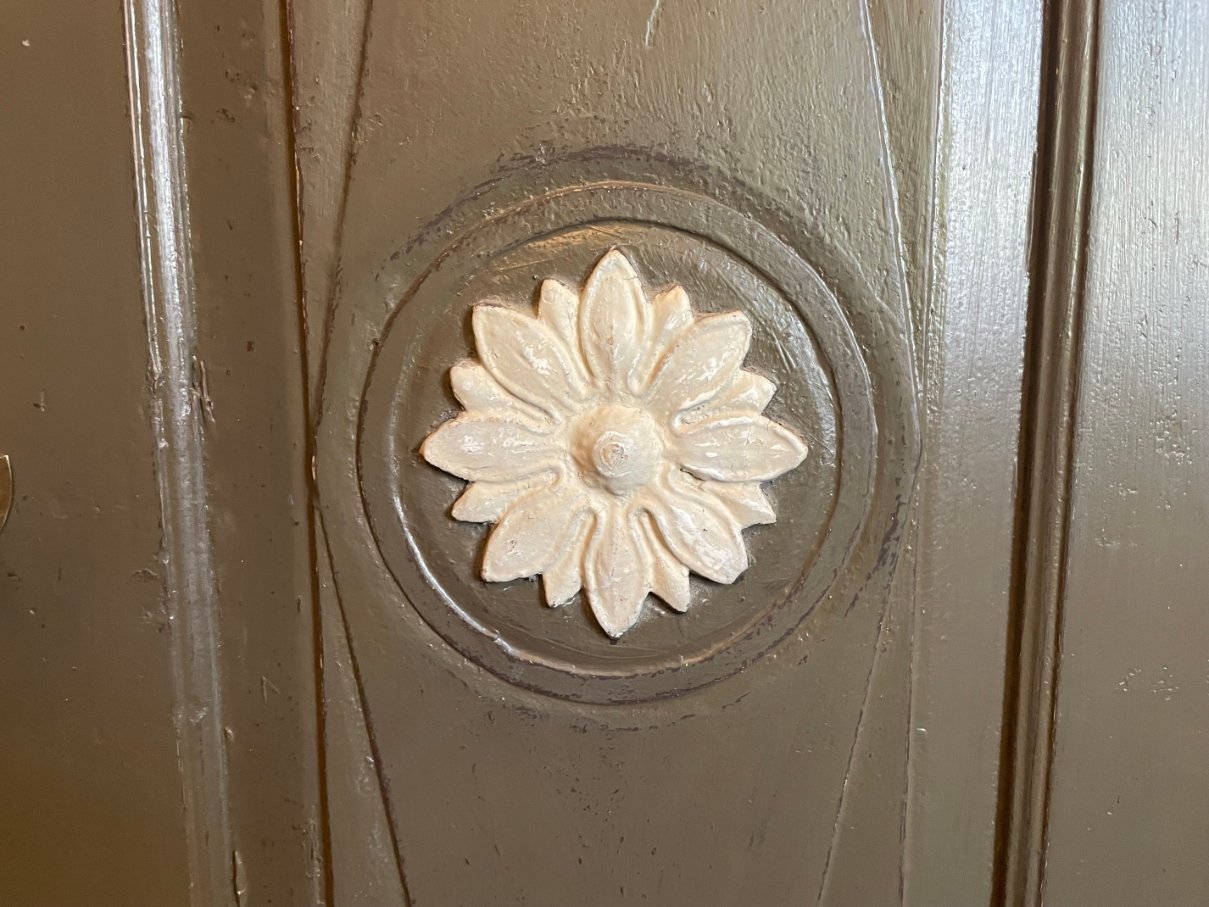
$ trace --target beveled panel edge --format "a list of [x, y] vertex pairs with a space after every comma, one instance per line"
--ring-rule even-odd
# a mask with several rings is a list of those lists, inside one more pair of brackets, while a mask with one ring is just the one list
[[995, 903], [1013, 907], [1039, 907], [1043, 903], [1048, 810], [1061, 633], [1085, 283], [1096, 107], [1099, 7], [1095, 0], [1063, 0], [1053, 5], [1042, 48], [1043, 74], [1034, 200], [1033, 255], [1021, 428], [1018, 507], [1016, 515], [1013, 591], [1005, 697], [995, 892]]

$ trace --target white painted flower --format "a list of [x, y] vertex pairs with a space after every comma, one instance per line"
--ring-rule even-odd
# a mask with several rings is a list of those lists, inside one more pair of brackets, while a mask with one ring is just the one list
[[437, 427], [420, 448], [428, 463], [472, 482], [451, 511], [456, 520], [495, 523], [483, 554], [482, 579], [495, 583], [542, 574], [546, 602], [554, 607], [570, 601], [582, 589], [599, 624], [613, 638], [634, 626], [651, 591], [678, 612], [690, 604], [689, 571], [723, 584], [733, 583], [749, 564], [741, 530], [777, 518], [759, 484], [795, 468], [805, 458], [806, 444], [788, 429], [760, 415], [777, 388], [770, 380], [741, 368], [752, 338], [750, 323], [741, 312], [695, 317], [685, 290], [678, 285], [648, 298], [628, 258], [614, 249], [598, 262], [580, 293], [553, 279], [542, 282], [537, 314], [492, 301], [476, 305], [471, 319], [479, 360], [461, 360], [449, 371], [454, 394], [467, 411]]

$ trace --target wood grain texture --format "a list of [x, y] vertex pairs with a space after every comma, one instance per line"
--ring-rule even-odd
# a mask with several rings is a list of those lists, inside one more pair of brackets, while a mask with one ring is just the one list
[[1102, 11], [1082, 362], [1076, 419], [1075, 452], [1044, 889], [1045, 904], [1200, 905], [1209, 890], [1209, 760], [1206, 653], [1209, 649], [1209, 561], [1209, 407], [1209, 269], [1206, 265], [1209, 127], [1204, 92], [1209, 79], [1209, 16], [1203, 4], [1139, 5], [1106, 4]]

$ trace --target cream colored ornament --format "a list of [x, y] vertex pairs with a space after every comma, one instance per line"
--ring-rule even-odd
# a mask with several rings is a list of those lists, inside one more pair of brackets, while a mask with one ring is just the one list
[[600, 626], [615, 639], [635, 625], [650, 592], [681, 613], [690, 605], [689, 571], [721, 584], [733, 583], [749, 564], [741, 530], [751, 525], [775, 522], [775, 513], [759, 484], [797, 467], [807, 454], [804, 440], [761, 414], [777, 388], [769, 379], [741, 369], [751, 341], [751, 322], [740, 312], [695, 317], [685, 290], [677, 285], [649, 299], [628, 257], [614, 248], [600, 259], [580, 293], [553, 279], [542, 282], [537, 314], [494, 301], [476, 305], [471, 321], [479, 360], [458, 361], [450, 370], [453, 392], [466, 411], [438, 427], [423, 443], [420, 453], [434, 466], [472, 482], [451, 511], [456, 520], [495, 523], [482, 560], [482, 579], [496, 583], [542, 574], [546, 602], [554, 607], [569, 602], [582, 589]]

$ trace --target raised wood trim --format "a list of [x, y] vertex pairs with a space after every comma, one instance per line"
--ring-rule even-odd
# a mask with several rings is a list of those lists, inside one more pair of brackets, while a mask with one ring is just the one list
[[179, 38], [175, 5], [164, 0], [125, 0], [127, 52], [141, 265], [151, 387], [150, 406], [163, 537], [164, 597], [172, 628], [170, 636], [175, 684], [175, 722], [182, 779], [183, 819], [188, 844], [191, 903], [197, 906], [230, 904], [240, 868], [231, 841], [226, 746], [223, 733], [223, 698], [219, 665], [218, 610], [203, 437], [208, 397], [204, 367], [196, 357], [196, 316], [180, 83]]
[[1098, 8], [1096, 0], [1054, 0], [1047, 8], [1034, 217], [1032, 273], [1022, 416], [1019, 506], [1016, 523], [1016, 549], [1005, 702], [998, 855], [994, 904], [1030, 907], [1042, 904], [1050, 772], [1059, 663], [1077, 391], [1095, 117]]

